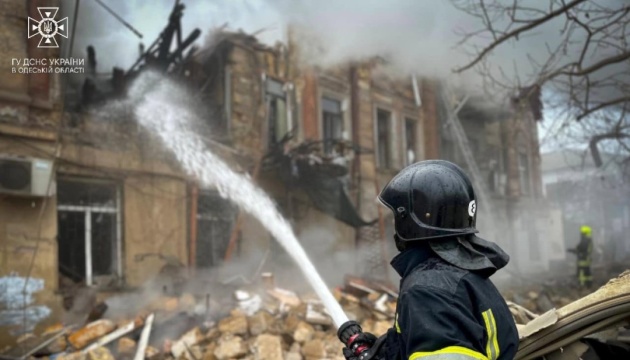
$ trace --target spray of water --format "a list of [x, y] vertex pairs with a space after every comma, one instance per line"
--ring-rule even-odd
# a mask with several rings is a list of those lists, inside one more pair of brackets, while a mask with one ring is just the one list
[[349, 319], [320, 276], [296, 238], [289, 223], [278, 211], [273, 201], [247, 178], [236, 173], [224, 162], [210, 151], [205, 145], [201, 137], [191, 129], [198, 120], [196, 115], [179, 101], [186, 98], [186, 92], [176, 84], [156, 74], [144, 73], [130, 89], [129, 96], [134, 103], [134, 114], [140, 124], [156, 134], [159, 138], [174, 154], [185, 170], [204, 186], [215, 186], [223, 196], [228, 198], [259, 220], [294, 260], [300, 268], [330, 314], [337, 328]]

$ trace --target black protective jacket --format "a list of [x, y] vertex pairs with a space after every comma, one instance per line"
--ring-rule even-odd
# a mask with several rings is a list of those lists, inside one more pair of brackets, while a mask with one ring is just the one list
[[380, 353], [386, 359], [466, 360], [479, 359], [513, 359], [518, 347], [518, 333], [512, 316], [506, 303], [488, 277], [494, 271], [469, 271], [447, 263], [439, 257], [428, 246], [405, 250], [393, 259], [392, 265], [401, 276], [400, 291], [397, 307], [395, 326], [388, 332]]
[[593, 241], [591, 237], [586, 235], [582, 234], [578, 246], [574, 249], [570, 250], [577, 255], [578, 259], [578, 265], [586, 266], [590, 266], [590, 263], [592, 259], [592, 255]]

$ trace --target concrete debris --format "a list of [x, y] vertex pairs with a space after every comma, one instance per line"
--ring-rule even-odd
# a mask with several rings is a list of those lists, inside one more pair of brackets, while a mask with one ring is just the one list
[[[189, 295], [162, 297], [140, 312], [145, 316], [152, 310], [159, 309], [147, 349], [144, 353], [146, 358], [202, 360], [216, 360], [240, 358], [247, 359], [290, 359], [294, 360], [311, 359], [340, 359], [342, 346], [336, 338], [336, 329], [321, 302], [311, 296], [300, 297], [296, 293], [276, 287], [270, 288], [268, 283], [256, 290], [240, 290], [233, 293], [231, 305], [218, 298], [210, 315], [206, 313], [195, 321], [196, 312], [187, 316], [172, 316], [183, 312], [182, 303], [192, 309], [205, 300]], [[396, 298], [378, 289], [366, 293], [370, 296], [351, 295], [338, 288], [334, 294], [346, 309], [353, 311], [357, 320], [364, 322], [375, 331], [384, 332], [392, 325]], [[101, 320], [73, 333], [71, 338], [77, 345], [72, 345], [72, 349], [93, 347], [104, 339], [116, 335], [125, 327], [129, 327], [130, 320], [116, 319], [116, 322], [105, 323]], [[87, 356], [93, 358], [107, 358], [110, 354], [116, 358], [130, 359], [138, 349], [138, 335], [145, 321], [134, 318], [134, 332], [119, 336], [106, 348], [109, 354], [100, 348], [90, 349]], [[63, 354], [68, 359], [87, 359], [77, 353]], [[74, 339], [85, 333], [90, 333], [89, 340], [82, 338], [82, 345]], [[254, 308], [242, 305], [256, 298]], [[169, 335], [157, 336], [161, 331]], [[160, 331], [161, 326], [170, 328]], [[222, 304], [224, 309], [218, 309]]]
[[522, 339], [554, 324], [558, 321], [558, 314], [555, 309], [553, 309], [541, 315], [536, 318], [528, 323], [523, 327], [519, 331], [519, 338]]
[[590, 290], [573, 287], [563, 286], [559, 284], [551, 283], [549, 284], [539, 285], [533, 286], [528, 289], [508, 290], [504, 292], [504, 296], [508, 304], [517, 324], [526, 324], [540, 314], [546, 313], [552, 309], [559, 309], [588, 294]]
[[69, 336], [68, 340], [72, 347], [77, 350], [83, 349], [87, 346], [92, 342], [109, 333], [113, 331], [117, 327], [113, 321], [105, 319], [101, 319], [103, 320], [98, 320], [89, 324], [85, 327], [78, 330]]
[[229, 334], [240, 335], [244, 335], [248, 333], [248, 323], [246, 315], [236, 315], [234, 316], [230, 316], [221, 320], [218, 325], [219, 330], [223, 333]]
[[252, 295], [247, 292], [239, 290], [235, 292], [235, 297], [237, 300], [239, 309], [243, 311], [246, 315], [250, 316], [254, 314], [261, 309], [262, 305], [262, 298], [258, 295]]
[[324, 325], [328, 326], [332, 325], [332, 321], [330, 317], [326, 314], [321, 303], [319, 306], [312, 303], [308, 303], [306, 310], [306, 321], [311, 324]]
[[107, 348], [103, 347], [99, 347], [95, 349], [88, 352], [87, 359], [90, 360], [115, 360], [115, 359], [111, 352]]
[[122, 337], [124, 338], [119, 339], [117, 345], [117, 351], [119, 354], [128, 355], [133, 354], [135, 350], [136, 346], [136, 342], [134, 340], [127, 337]]
[[323, 341], [319, 339], [317, 339], [306, 342], [302, 348], [302, 354], [306, 360], [311, 360], [322, 359], [326, 357], [326, 353], [325, 348]]
[[147, 346], [145, 350], [145, 359], [150, 359], [148, 360], [154, 359], [160, 355], [160, 350], [152, 346]]
[[199, 343], [203, 339], [203, 335], [200, 330], [198, 326], [194, 328], [185, 334], [177, 341], [171, 346], [171, 352], [176, 359], [181, 358], [179, 357], [188, 352], [188, 348]]
[[[174, 360], [207, 360], [240, 359], [283, 360], [342, 359], [342, 345], [336, 337], [336, 329], [322, 302], [312, 295], [299, 296], [294, 292], [276, 287], [271, 273], [259, 285], [225, 293], [233, 296], [219, 297], [213, 294], [169, 296], [162, 296], [151, 302], [134, 317], [111, 319], [104, 318], [86, 325], [47, 344], [46, 353], [39, 354], [60, 360], [130, 359], [134, 358]], [[345, 286], [334, 289], [333, 294], [350, 318], [359, 322], [365, 331], [379, 336], [385, 333], [393, 326], [397, 299], [395, 291], [383, 284], [353, 277], [346, 280]], [[580, 292], [541, 286], [505, 292], [508, 305], [522, 336], [554, 323], [558, 319], [554, 310], [577, 298]], [[46, 335], [64, 330], [60, 324], [47, 329], [39, 336], [30, 334], [21, 341], [42, 341]], [[139, 347], [141, 332], [146, 327], [150, 314], [155, 316], [153, 328], [147, 336], [144, 351]], [[189, 311], [201, 306], [205, 311]], [[210, 305], [209, 295], [214, 298]]]
[[270, 330], [272, 326], [275, 321], [274, 317], [269, 313], [265, 311], [260, 311], [248, 318], [249, 333], [253, 336], [256, 336], [264, 333]]
[[283, 304], [294, 307], [301, 305], [301, 301], [297, 294], [291, 291], [286, 290], [277, 288], [267, 291], [269, 295], [270, 295], [279, 301]]
[[302, 321], [297, 324], [295, 331], [293, 333], [293, 338], [295, 342], [302, 344], [306, 342], [313, 338], [313, 333], [314, 335], [315, 329], [311, 325], [303, 321]]
[[221, 337], [218, 341], [216, 349], [214, 350], [214, 354], [218, 360], [231, 359], [239, 357], [246, 355], [248, 351], [242, 338], [238, 336], [228, 334]]
[[63, 353], [55, 358], [57, 359], [55, 360], [87, 360], [88, 355], [82, 352], [76, 352], [72, 353]]
[[104, 346], [117, 339], [133, 331], [136, 327], [136, 322], [129, 322], [129, 323], [106, 335], [100, 338], [95, 342], [90, 345], [83, 350], [83, 352], [88, 352], [99, 347]]
[[283, 360], [283, 355], [282, 342], [280, 337], [274, 335], [264, 334], [257, 337], [254, 343], [254, 350], [255, 358], [261, 360]]

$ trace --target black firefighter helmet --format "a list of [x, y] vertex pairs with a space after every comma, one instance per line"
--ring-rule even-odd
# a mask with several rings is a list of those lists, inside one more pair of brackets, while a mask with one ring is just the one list
[[396, 236], [403, 242], [457, 236], [477, 233], [476, 224], [477, 205], [474, 191], [470, 180], [460, 167], [450, 162], [442, 160], [427, 160], [410, 165], [398, 173], [385, 187], [379, 195], [379, 200], [393, 211], [394, 215]]

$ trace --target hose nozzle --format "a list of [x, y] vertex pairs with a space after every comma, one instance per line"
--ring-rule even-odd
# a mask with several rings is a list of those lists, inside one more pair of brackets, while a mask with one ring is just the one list
[[362, 332], [362, 327], [355, 321], [348, 321], [342, 324], [338, 330], [337, 335], [341, 342], [357, 356], [358, 356], [369, 349], [369, 345], [361, 341], [355, 341]]

